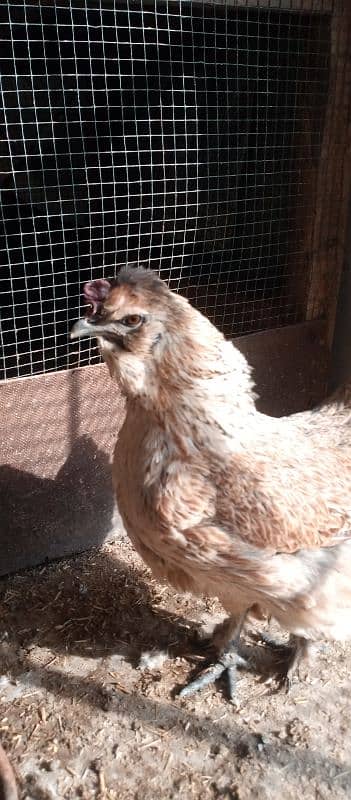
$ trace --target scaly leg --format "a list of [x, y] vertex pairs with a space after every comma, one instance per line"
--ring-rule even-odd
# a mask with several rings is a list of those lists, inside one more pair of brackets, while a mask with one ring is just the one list
[[238, 651], [240, 636], [247, 612], [246, 611], [238, 617], [230, 617], [216, 629], [213, 639], [213, 644], [222, 653], [217, 660], [209, 664], [199, 675], [182, 689], [180, 693], [180, 697], [186, 697], [198, 691], [208, 685], [214, 682], [225, 672], [228, 683], [228, 690], [230, 699], [233, 703], [235, 697], [237, 673], [238, 667], [244, 668], [249, 666], [247, 662], [240, 655]]

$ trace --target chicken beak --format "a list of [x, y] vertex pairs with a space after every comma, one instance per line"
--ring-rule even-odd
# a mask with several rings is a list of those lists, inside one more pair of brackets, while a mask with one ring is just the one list
[[86, 337], [92, 337], [98, 335], [98, 331], [96, 325], [92, 323], [86, 318], [82, 318], [76, 322], [70, 332], [70, 340], [74, 339]]

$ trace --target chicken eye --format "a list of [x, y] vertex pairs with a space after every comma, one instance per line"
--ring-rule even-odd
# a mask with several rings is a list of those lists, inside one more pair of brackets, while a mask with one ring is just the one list
[[141, 323], [142, 319], [143, 319], [141, 315], [136, 314], [132, 314], [125, 317], [121, 320], [122, 323], [128, 327], [135, 327]]

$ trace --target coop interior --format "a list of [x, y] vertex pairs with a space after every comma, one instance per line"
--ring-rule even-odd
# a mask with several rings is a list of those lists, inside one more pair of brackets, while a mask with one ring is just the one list
[[[123, 415], [123, 399], [108, 383], [94, 341], [69, 342], [69, 330], [83, 312], [82, 285], [89, 279], [114, 276], [119, 265], [134, 261], [152, 266], [174, 291], [184, 294], [246, 354], [253, 368], [262, 410], [278, 415], [313, 406], [327, 391], [339, 288], [344, 273], [349, 181], [349, 64], [348, 59], [349, 13], [346, 3], [293, 0], [276, 2], [113, 2], [109, 0], [37, 2], [28, 0], [0, 6], [1, 122], [1, 329], [0, 394], [2, 402], [2, 501], [3, 573], [99, 539], [94, 510], [99, 502], [102, 539], [118, 522], [109, 484], [109, 455]], [[19, 520], [15, 510], [20, 495], [22, 510]]]
[[[123, 533], [111, 486], [110, 459], [124, 414], [124, 398], [110, 382], [94, 340], [70, 341], [68, 331], [85, 310], [81, 286], [88, 280], [115, 276], [119, 266], [131, 261], [146, 264], [203, 312], [247, 357], [253, 368], [260, 410], [278, 416], [312, 407], [325, 397], [335, 376], [346, 377], [351, 355], [347, 341], [350, 313], [350, 164], [351, 6], [344, 0], [215, 0], [206, 2], [126, 0], [11, 0], [0, 5], [0, 73], [2, 104], [0, 111], [0, 233], [1, 239], [0, 316], [0, 509], [1, 575], [5, 575], [122, 539]], [[133, 795], [107, 789], [96, 761], [87, 793], [73, 794], [74, 776], [60, 787], [26, 780], [23, 798], [140, 797], [142, 778], [135, 767]], [[52, 627], [65, 629], [65, 617], [52, 611], [50, 592], [75, 591], [64, 562], [59, 562], [45, 584], [38, 579]], [[110, 550], [74, 563], [79, 571], [89, 570], [81, 583], [98, 593], [96, 574], [105, 575], [108, 588], [116, 578]], [[228, 790], [220, 784], [216, 795], [210, 779], [192, 792], [180, 782], [159, 796], [251, 798], [254, 787], [240, 794], [233, 779]], [[32, 573], [20, 573], [21, 585], [2, 586], [6, 624], [14, 624], [6, 592], [16, 599], [23, 631], [32, 627], [24, 604]], [[138, 606], [146, 596], [128, 589], [128, 570], [138, 570], [129, 551], [118, 575], [119, 587]], [[204, 715], [201, 735], [190, 729], [201, 750], [211, 727]], [[150, 723], [152, 702], [143, 698], [142, 718]], [[80, 658], [81, 650], [65, 640], [62, 648]], [[220, 748], [212, 763], [220, 768]], [[164, 709], [165, 730], [172, 720]], [[286, 790], [278, 780], [276, 797]], [[322, 760], [311, 766], [322, 774]], [[149, 798], [158, 791], [155, 781]]]

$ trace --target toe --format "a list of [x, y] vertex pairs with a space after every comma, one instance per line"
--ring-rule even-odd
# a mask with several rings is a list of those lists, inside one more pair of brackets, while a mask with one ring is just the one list
[[235, 703], [236, 699], [237, 677], [237, 671], [235, 667], [227, 667], [227, 677], [228, 695], [230, 702]]
[[222, 655], [221, 659], [215, 663], [210, 665], [205, 669], [192, 681], [188, 684], [180, 691], [179, 696], [183, 698], [191, 695], [214, 682], [220, 678], [225, 672], [227, 677], [229, 698], [233, 703], [235, 698], [237, 679], [237, 668], [249, 668], [248, 662], [236, 653], [230, 652]]
[[214, 682], [222, 675], [226, 668], [222, 663], [218, 662], [204, 670], [199, 676], [189, 683], [180, 691], [179, 696], [182, 697], [186, 697], [191, 695]]

